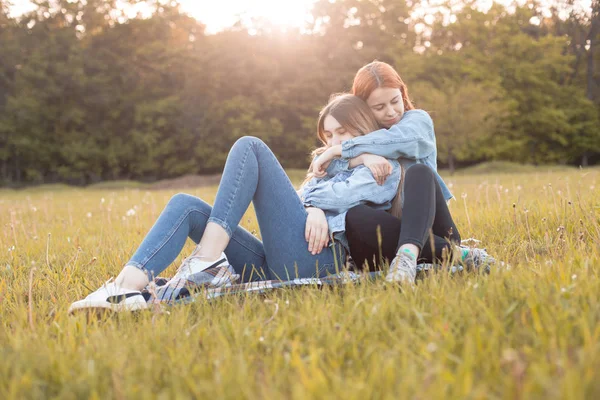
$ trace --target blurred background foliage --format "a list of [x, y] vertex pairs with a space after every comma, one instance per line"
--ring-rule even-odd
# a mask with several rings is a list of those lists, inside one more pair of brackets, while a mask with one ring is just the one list
[[478, 11], [475, 0], [439, 0], [422, 13], [423, 2], [408, 0], [319, 0], [314, 4], [312, 22], [303, 29], [282, 30], [258, 19], [250, 25], [239, 23], [215, 34], [205, 34], [205, 25], [184, 13], [177, 1], [127, 1], [146, 4], [153, 10], [151, 16], [125, 16], [118, 6], [125, 0], [36, 0], [36, 10], [14, 17], [9, 13], [10, 1], [0, 0], [0, 181], [5, 185], [63, 182], [82, 185], [106, 180], [133, 179], [147, 182], [184, 175], [220, 172], [232, 142], [243, 135], [260, 136], [273, 148], [285, 168], [306, 168], [309, 151], [317, 144], [315, 130], [317, 113], [332, 92], [349, 91], [357, 68], [375, 59], [392, 63], [406, 81], [415, 104], [431, 113], [436, 127], [440, 165], [451, 169], [486, 161], [501, 160], [533, 164], [587, 165], [600, 163], [600, 0], [593, 0], [591, 10], [582, 9], [576, 0], [523, 1], [511, 7], [494, 3], [487, 12]]

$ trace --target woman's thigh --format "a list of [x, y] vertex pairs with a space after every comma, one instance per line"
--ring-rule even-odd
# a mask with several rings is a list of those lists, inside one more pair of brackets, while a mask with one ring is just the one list
[[[377, 269], [382, 267], [385, 262], [390, 262], [396, 255], [398, 248], [398, 240], [400, 236], [402, 225], [402, 221], [385, 211], [377, 210], [365, 205], [359, 205], [348, 211], [346, 218], [346, 234], [348, 239], [351, 256], [360, 268], [366, 261], [371, 269]], [[429, 235], [420, 253], [419, 261], [430, 263], [441, 258], [445, 249], [449, 250], [451, 245], [446, 239], [433, 235]]]
[[256, 158], [259, 177], [256, 190], [252, 199], [260, 229], [267, 261], [272, 278], [288, 279], [299, 277], [325, 276], [329, 273], [334, 273], [341, 268], [341, 263], [345, 256], [339, 245], [324, 248], [320, 254], [313, 255], [308, 250], [308, 244], [305, 238], [305, 228], [307, 217], [307, 213], [293, 185], [276, 157], [264, 142], [256, 138], [244, 138], [253, 149]]

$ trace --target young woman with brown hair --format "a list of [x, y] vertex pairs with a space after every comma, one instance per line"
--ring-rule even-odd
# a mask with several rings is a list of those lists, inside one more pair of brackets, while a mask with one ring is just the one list
[[[207, 269], [216, 268], [240, 276], [242, 281], [320, 277], [339, 271], [346, 261], [345, 214], [350, 208], [367, 203], [378, 209], [388, 209], [399, 185], [401, 168], [397, 161], [390, 160], [391, 172], [383, 185], [378, 184], [367, 167], [362, 166], [327, 177], [321, 178], [310, 176], [298, 194], [275, 156], [265, 143], [254, 137], [243, 137], [233, 145], [227, 158], [214, 206], [190, 195], [180, 194], [173, 196], [140, 246], [114, 282], [108, 282], [85, 298], [72, 304], [69, 311], [96, 309], [108, 309], [116, 311], [144, 309], [148, 305], [140, 291], [173, 262], [182, 249], [188, 237], [198, 244], [192, 255], [186, 258], [174, 277], [159, 292], [174, 300], [181, 282], [197, 283]], [[364, 101], [355, 96], [347, 94], [333, 98], [320, 114], [318, 125], [318, 135], [325, 149], [377, 129], [377, 122]], [[262, 236], [262, 242], [238, 224], [252, 201]], [[328, 244], [330, 235], [335, 240]]]

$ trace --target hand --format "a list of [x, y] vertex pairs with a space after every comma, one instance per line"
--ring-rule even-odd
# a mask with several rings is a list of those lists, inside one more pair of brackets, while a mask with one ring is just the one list
[[383, 185], [388, 176], [393, 172], [393, 168], [389, 161], [385, 158], [377, 155], [369, 154], [363, 154], [362, 157], [363, 164], [368, 168], [369, 168], [378, 184]]
[[320, 254], [324, 246], [328, 245], [329, 241], [329, 233], [328, 224], [323, 210], [313, 207], [306, 208], [308, 215], [305, 230], [305, 238], [308, 243], [308, 250], [313, 255]]
[[321, 154], [313, 163], [313, 167], [312, 171], [317, 178], [323, 178], [326, 174], [326, 170], [333, 158], [341, 156], [341, 145], [337, 145], [331, 147]]

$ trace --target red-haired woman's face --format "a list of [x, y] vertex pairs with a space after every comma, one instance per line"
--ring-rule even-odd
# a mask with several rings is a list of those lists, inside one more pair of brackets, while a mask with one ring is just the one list
[[400, 89], [396, 88], [379, 87], [374, 90], [367, 99], [367, 103], [379, 124], [383, 127], [388, 128], [400, 121], [401, 118], [404, 113], [404, 103]]

